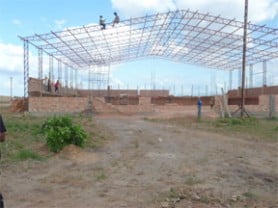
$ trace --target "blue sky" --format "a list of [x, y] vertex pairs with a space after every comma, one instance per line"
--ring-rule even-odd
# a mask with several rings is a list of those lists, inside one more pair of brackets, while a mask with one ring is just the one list
[[[80, 26], [98, 22], [99, 15], [103, 15], [107, 22], [112, 21], [113, 17], [113, 12], [117, 11], [122, 19], [171, 10], [180, 9], [185, 9], [198, 10], [204, 13], [209, 12], [214, 15], [220, 15], [224, 17], [242, 20], [243, 14], [243, 4], [244, 0], [196, 0], [192, 1], [184, 0], [77, 0], [0, 0], [0, 95], [10, 95], [10, 81], [12, 76], [13, 82], [13, 96], [23, 96], [23, 67], [22, 42], [19, 40], [18, 35], [23, 36], [45, 33], [52, 31], [58, 31], [68, 27]], [[148, 59], [134, 62], [124, 63], [119, 65], [111, 66], [111, 74], [110, 81], [113, 88], [151, 88], [155, 85], [156, 88], [165, 89], [170, 89], [173, 94], [180, 95], [189, 95], [194, 85], [194, 95], [201, 95], [206, 93], [206, 91], [211, 92], [219, 91], [220, 87], [228, 87], [229, 79], [229, 73], [190, 65], [176, 63], [163, 60], [154, 60]], [[265, 24], [270, 27], [278, 28], [278, 0], [253, 0], [249, 2], [249, 20], [256, 24]], [[268, 80], [269, 84], [278, 84], [277, 60], [268, 64], [269, 71]], [[238, 81], [238, 76], [236, 70], [233, 74], [233, 87], [237, 87]], [[30, 62], [35, 62], [37, 58], [33, 52], [30, 56]], [[261, 78], [258, 74], [254, 79], [259, 86], [261, 83]], [[29, 75], [37, 75], [35, 64]], [[79, 81], [83, 83], [83, 86], [87, 86], [84, 75]], [[259, 72], [262, 66], [256, 66]]]

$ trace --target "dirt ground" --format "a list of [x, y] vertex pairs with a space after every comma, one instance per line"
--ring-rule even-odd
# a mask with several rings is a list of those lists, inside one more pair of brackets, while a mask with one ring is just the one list
[[1, 189], [5, 199], [6, 208], [34, 208], [38, 207], [81, 208], [91, 207], [96, 208], [120, 208], [124, 207], [133, 208], [166, 208], [171, 207], [180, 208], [261, 207], [278, 207], [278, 146], [274, 143], [267, 143], [225, 136], [214, 133], [188, 129], [173, 125], [151, 122], [139, 116], [95, 116], [96, 122], [111, 132], [113, 138], [102, 147], [95, 150], [89, 149], [84, 150], [73, 146], [68, 147], [58, 154], [45, 161], [28, 161], [20, 163], [1, 165]]

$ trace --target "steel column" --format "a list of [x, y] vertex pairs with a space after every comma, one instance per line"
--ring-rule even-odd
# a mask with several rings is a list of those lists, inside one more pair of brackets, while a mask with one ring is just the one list
[[263, 61], [263, 87], [267, 86], [267, 62], [265, 61]]
[[24, 64], [23, 62], [24, 68], [24, 98], [27, 98], [29, 94], [29, 83], [28, 85], [29, 77], [29, 47], [28, 40], [24, 40], [23, 43], [24, 41]]
[[38, 77], [39, 79], [43, 79], [43, 50], [40, 48], [38, 48]]
[[242, 73], [241, 96], [241, 104], [240, 109], [241, 107], [241, 112], [240, 114], [242, 118], [244, 116], [245, 108], [245, 92], [244, 94], [245, 88], [245, 77], [246, 59], [247, 41], [247, 29], [248, 11], [248, 0], [245, 0], [244, 18], [244, 27], [243, 42], [243, 46], [242, 63]]
[[229, 90], [233, 89], [232, 88], [232, 83], [233, 79], [232, 81], [233, 76], [232, 78], [233, 74], [233, 72], [231, 69], [229, 72]]
[[64, 72], [65, 76], [65, 87], [68, 87], [68, 73], [69, 67], [66, 65], [64, 69], [66, 70]]
[[55, 82], [55, 79], [53, 71], [53, 56], [49, 56], [49, 78], [51, 82], [51, 83]]
[[249, 88], [253, 88], [253, 64], [250, 64], [249, 67]]

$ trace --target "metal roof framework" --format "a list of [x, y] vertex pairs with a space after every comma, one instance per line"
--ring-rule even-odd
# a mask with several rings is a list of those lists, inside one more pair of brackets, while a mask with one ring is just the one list
[[[24, 42], [24, 66], [25, 76], [28, 77], [29, 63], [28, 57], [29, 43], [36, 48], [63, 63], [67, 66], [77, 69], [81, 69], [96, 66], [115, 64], [145, 58], [160, 58], [183, 63], [203, 66], [209, 68], [224, 70], [232, 70], [242, 68], [243, 38], [244, 22], [239, 21], [209, 14], [204, 14], [197, 11], [183, 10], [172, 11], [123, 20], [118, 24], [113, 27], [112, 23], [107, 25], [106, 29], [102, 30], [99, 25], [90, 25], [73, 28], [68, 28], [61, 31], [42, 34], [37, 34], [25, 37], [20, 37]], [[278, 58], [278, 29], [248, 23], [247, 28], [247, 36], [246, 65], [252, 65]]]

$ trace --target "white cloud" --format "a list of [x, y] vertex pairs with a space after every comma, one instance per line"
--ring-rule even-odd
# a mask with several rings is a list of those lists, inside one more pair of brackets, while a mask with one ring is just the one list
[[[126, 17], [145, 15], [147, 13], [164, 12], [169, 10], [180, 9], [189, 9], [194, 11], [197, 10], [203, 13], [209, 13], [213, 15], [219, 15], [219, 14], [223, 17], [231, 18], [235, 18], [239, 20], [243, 20], [244, 4], [244, 0], [196, 0], [192, 1], [184, 0], [142, 0], [138, 1], [130, 0], [111, 0], [112, 5], [115, 9], [119, 10], [120, 14]], [[253, 0], [249, 2], [249, 20], [253, 22], [259, 22], [267, 20], [271, 20], [278, 16], [278, 4], [277, 0]]]
[[163, 12], [176, 9], [176, 6], [173, 0], [142, 0], [138, 1], [130, 0], [111, 0], [112, 4], [113, 7], [118, 10], [123, 14], [128, 17], [147, 14], [145, 13], [150, 12], [156, 11], [154, 12]]
[[21, 21], [17, 19], [13, 19], [12, 22], [14, 25], [21, 26], [22, 24], [22, 22]]
[[55, 26], [55, 28], [61, 30], [59, 29], [63, 29], [65, 24], [67, 21], [68, 20], [62, 19], [60, 20], [54, 20]]
[[[23, 47], [21, 46], [16, 45], [12, 44], [5, 44], [0, 42], [0, 84], [1, 82], [0, 92], [1, 96], [3, 94], [7, 95], [9, 94], [10, 82], [10, 78], [13, 77], [13, 88], [14, 86], [13, 94], [17, 96], [22, 96], [23, 94], [23, 82], [24, 78], [23, 61]], [[34, 76], [36, 77], [38, 73], [37, 70], [37, 58], [30, 50], [29, 55], [29, 74], [30, 76]]]
[[6, 44], [0, 43], [0, 58], [1, 56], [0, 67], [1, 71], [18, 72], [22, 67], [22, 57], [23, 51], [22, 47], [20, 47], [16, 45], [10, 44]]

